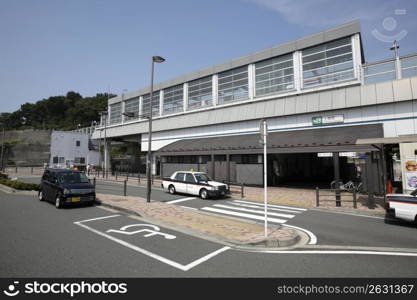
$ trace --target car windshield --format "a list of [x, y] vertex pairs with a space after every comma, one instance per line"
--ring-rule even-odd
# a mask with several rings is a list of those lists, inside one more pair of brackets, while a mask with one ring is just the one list
[[89, 181], [85, 174], [80, 172], [64, 172], [66, 173], [59, 174], [59, 182], [64, 184], [83, 183], [88, 183]]
[[202, 173], [198, 174], [194, 174], [197, 181], [200, 182], [207, 182], [212, 180], [206, 175], [207, 174]]

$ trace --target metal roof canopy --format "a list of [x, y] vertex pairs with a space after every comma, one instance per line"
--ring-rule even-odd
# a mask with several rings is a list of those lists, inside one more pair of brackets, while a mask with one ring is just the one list
[[381, 138], [361, 138], [357, 139], [356, 143], [357, 145], [372, 144], [389, 144], [406, 143], [417, 142], [417, 135], [406, 135], [397, 137]]
[[[356, 145], [357, 139], [372, 139], [383, 137], [383, 131], [382, 124], [370, 124], [368, 125], [328, 127], [322, 126], [314, 129], [296, 130], [281, 132], [269, 132], [268, 139], [268, 153], [307, 153], [330, 152], [362, 152], [379, 151], [371, 144], [366, 144]], [[259, 142], [260, 134], [241, 134], [239, 135], [233, 135], [217, 137], [188, 139], [178, 141], [170, 144], [162, 148], [157, 152], [159, 156], [178, 155], [196, 155], [219, 154], [239, 154], [262, 153], [263, 149]]]

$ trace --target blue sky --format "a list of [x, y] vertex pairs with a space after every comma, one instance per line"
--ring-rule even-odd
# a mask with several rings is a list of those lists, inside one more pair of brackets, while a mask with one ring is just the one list
[[360, 19], [366, 61], [373, 61], [386, 58], [392, 55], [388, 49], [391, 44], [377, 39], [371, 32], [376, 30], [390, 38], [403, 31], [407, 34], [399, 42], [401, 55], [417, 52], [417, 0], [392, 1], [380, 0], [214, 0], [152, 0], [0, 0], [0, 112], [16, 111], [23, 103], [32, 102], [55, 95], [65, 95], [67, 91], [74, 90], [86, 97], [109, 90], [115, 94], [121, 94], [123, 90], [135, 90], [149, 85], [150, 59], [152, 55], [160, 55], [166, 58], [166, 62], [157, 65], [155, 80], [161, 81], [265, 48], [356, 19]]

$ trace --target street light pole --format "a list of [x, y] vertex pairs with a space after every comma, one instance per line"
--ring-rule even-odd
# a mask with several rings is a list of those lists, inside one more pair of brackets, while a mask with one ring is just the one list
[[3, 171], [4, 169], [4, 147], [5, 133], [4, 124], [2, 127], [2, 138], [1, 155], [1, 168], [0, 170]]
[[394, 51], [395, 60], [396, 74], [396, 79], [402, 79], [402, 74], [400, 58], [398, 52], [399, 47], [397, 42], [398, 41], [394, 40], [393, 44], [390, 48], [391, 51]]
[[147, 163], [147, 201], [149, 204], [151, 197], [151, 184], [152, 162], [152, 153], [151, 149], [152, 145], [152, 118], [153, 110], [152, 112], [153, 92], [154, 70], [154, 62], [161, 63], [165, 61], [165, 59], [159, 56], [154, 56], [152, 57], [151, 68], [151, 72], [150, 93], [150, 97], [149, 120], [148, 142]]

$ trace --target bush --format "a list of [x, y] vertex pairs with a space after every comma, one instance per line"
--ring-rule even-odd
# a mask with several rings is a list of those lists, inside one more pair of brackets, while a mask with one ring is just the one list
[[2, 184], [18, 190], [33, 190], [38, 191], [40, 187], [40, 185], [39, 184], [23, 183], [25, 182], [14, 181], [7, 178], [7, 174], [5, 179], [3, 176], [0, 176], [0, 184]]

